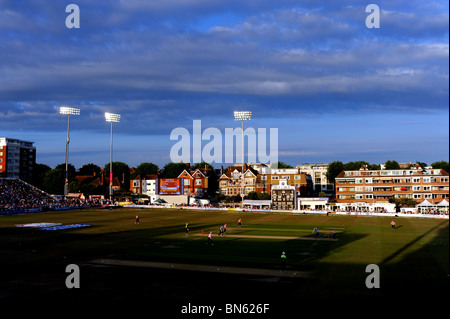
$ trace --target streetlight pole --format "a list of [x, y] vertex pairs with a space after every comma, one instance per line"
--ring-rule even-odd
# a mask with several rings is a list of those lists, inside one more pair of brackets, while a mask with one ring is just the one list
[[120, 119], [121, 115], [119, 114], [110, 113], [106, 112], [105, 115], [106, 122], [110, 122], [111, 124], [110, 146], [110, 174], [109, 189], [110, 205], [112, 204], [113, 188], [113, 179], [112, 160], [113, 140], [113, 123], [116, 122], [116, 123], [120, 122]]
[[243, 210], [244, 207], [245, 188], [244, 181], [244, 130], [244, 121], [246, 120], [250, 120], [252, 115], [252, 111], [236, 111], [235, 110], [234, 115], [235, 120], [243, 122], [242, 123], [242, 163], [241, 184], [241, 194], [242, 202], [241, 206]]
[[69, 139], [70, 123], [70, 116], [73, 115], [80, 115], [80, 109], [76, 108], [68, 107], [60, 107], [60, 114], [68, 115], [67, 135], [66, 140], [66, 145], [65, 166], [65, 175], [64, 192], [64, 196], [67, 197], [68, 191], [68, 156], [70, 137]]

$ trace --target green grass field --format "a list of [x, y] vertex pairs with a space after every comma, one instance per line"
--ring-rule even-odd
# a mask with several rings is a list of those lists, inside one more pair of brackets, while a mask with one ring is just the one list
[[[373, 217], [304, 215], [153, 209], [121, 209], [111, 210], [96, 209], [7, 216], [0, 217], [1, 301], [44, 299], [87, 301], [94, 296], [107, 296], [108, 300], [119, 298], [146, 298], [170, 300], [181, 303], [185, 300], [209, 301], [252, 298], [258, 302], [283, 297], [291, 299], [315, 297], [358, 300], [406, 297], [415, 298], [424, 294], [448, 294], [449, 282], [449, 221], [440, 219], [396, 218], [397, 230], [391, 230], [390, 223], [393, 218]], [[51, 231], [16, 227], [15, 224], [37, 223], [90, 224], [92, 227]], [[80, 265], [81, 288], [69, 290], [65, 286], [65, 267], [68, 263]], [[380, 289], [368, 289], [364, 283], [368, 275], [365, 271], [367, 264], [377, 264], [380, 269]], [[282, 251], [287, 252], [288, 264], [286, 271], [280, 271], [280, 256]], [[233, 287], [231, 295], [222, 291], [211, 296], [209, 289], [217, 292], [218, 282], [226, 283], [227, 292]], [[102, 264], [101, 260], [128, 261], [130, 266]], [[133, 265], [134, 261], [159, 263], [159, 267], [141, 267]], [[227, 222], [229, 228], [223, 237], [217, 236], [219, 227]], [[207, 235], [212, 230], [215, 245], [206, 245]], [[314, 239], [313, 227], [319, 227], [321, 239]], [[335, 241], [329, 236], [333, 228], [338, 235]], [[187, 221], [191, 232], [186, 237], [184, 227]], [[202, 272], [206, 266], [218, 272]], [[140, 224], [135, 224], [135, 215], [140, 215]], [[243, 223], [241, 229], [236, 226], [240, 217]], [[181, 263], [184, 267], [174, 271]], [[260, 274], [256, 270], [266, 271]]]

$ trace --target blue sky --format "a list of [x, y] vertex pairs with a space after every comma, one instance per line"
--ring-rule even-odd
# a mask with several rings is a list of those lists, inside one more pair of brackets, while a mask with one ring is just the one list
[[[53, 166], [64, 162], [67, 118], [57, 113], [60, 105], [80, 107], [82, 115], [72, 118], [69, 161], [78, 168], [83, 164], [94, 163], [103, 167], [109, 160], [109, 124], [104, 121], [104, 112], [121, 113], [122, 121], [114, 126], [114, 159], [135, 167], [142, 162], [153, 162], [161, 167], [170, 161], [170, 150], [176, 142], [169, 139], [172, 129], [183, 127], [192, 132], [193, 120], [201, 120], [203, 128], [214, 127], [222, 130], [240, 125], [233, 120], [233, 110], [252, 110], [253, 118], [245, 125], [254, 128], [279, 128], [279, 160], [291, 164], [365, 160], [371, 163], [382, 163], [387, 160], [431, 162], [449, 159], [449, 1], [349, 1], [236, 0], [70, 1], [31, 0], [20, 1], [0, 0], [0, 136], [34, 141], [37, 149], [37, 162]], [[376, 3], [381, 11], [379, 29], [368, 29], [364, 23], [368, 14], [364, 10], [369, 3]], [[80, 9], [80, 29], [66, 29], [66, 5], [76, 3]]]

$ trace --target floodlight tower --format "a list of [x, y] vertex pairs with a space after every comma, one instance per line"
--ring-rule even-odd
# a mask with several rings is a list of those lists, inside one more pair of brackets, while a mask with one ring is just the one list
[[116, 123], [120, 122], [121, 115], [107, 112], [106, 111], [105, 116], [106, 122], [110, 122], [111, 124], [110, 146], [110, 179], [109, 186], [110, 206], [112, 202], [113, 188], [113, 180], [112, 159], [113, 139], [113, 125], [114, 121]]
[[65, 107], [60, 107], [60, 114], [67, 115], [68, 115], [67, 137], [66, 140], [66, 147], [65, 168], [65, 177], [64, 192], [64, 196], [66, 197], [68, 193], [68, 154], [70, 138], [69, 139], [70, 121], [70, 116], [73, 115], [80, 115], [80, 110], [79, 108], [67, 107], [63, 106]]
[[246, 120], [250, 120], [252, 115], [252, 111], [235, 111], [234, 114], [234, 119], [237, 121], [241, 121], [242, 123], [242, 170], [241, 177], [242, 175], [241, 188], [242, 208], [243, 210], [244, 206], [245, 189], [244, 182], [244, 121]]

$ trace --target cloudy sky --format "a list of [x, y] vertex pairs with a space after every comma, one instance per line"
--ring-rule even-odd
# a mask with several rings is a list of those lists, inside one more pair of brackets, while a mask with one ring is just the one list
[[[60, 105], [79, 107], [82, 115], [71, 118], [69, 161], [78, 168], [83, 164], [94, 163], [103, 167], [109, 160], [110, 124], [105, 122], [104, 112], [121, 113], [121, 122], [114, 125], [114, 159], [135, 166], [142, 162], [153, 162], [161, 167], [171, 161], [170, 152], [176, 141], [170, 140], [170, 132], [179, 126], [193, 132], [193, 120], [201, 120], [203, 129], [211, 127], [221, 131], [241, 125], [232, 118], [234, 110], [252, 110], [253, 116], [245, 127], [260, 128], [278, 128], [278, 160], [291, 164], [365, 160], [371, 163], [382, 163], [387, 160], [431, 162], [449, 159], [449, 5], [447, 0], [392, 0], [388, 1], [320, 0], [120, 0], [102, 1], [0, 0], [0, 137], [17, 138], [35, 142], [38, 162], [53, 166], [65, 162], [66, 117], [57, 113]], [[76, 3], [80, 9], [80, 28], [66, 28], [66, 5]], [[380, 28], [366, 28], [366, 5], [376, 3], [380, 9]]]

